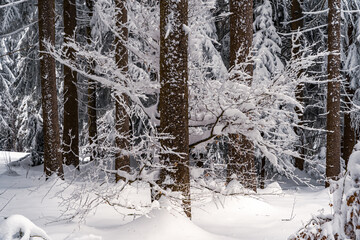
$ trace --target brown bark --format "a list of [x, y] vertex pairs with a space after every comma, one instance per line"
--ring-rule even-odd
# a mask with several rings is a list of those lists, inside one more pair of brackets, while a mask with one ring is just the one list
[[[129, 150], [129, 143], [128, 136], [130, 129], [130, 121], [129, 116], [126, 111], [125, 106], [128, 105], [128, 97], [124, 94], [120, 96], [116, 96], [115, 127], [117, 131], [116, 144], [118, 151], [115, 157], [115, 169], [130, 172], [130, 158], [127, 152], [123, 152]], [[126, 73], [128, 70], [128, 52], [126, 46], [123, 44], [128, 40], [127, 17], [126, 0], [116, 0], [117, 16], [117, 26], [120, 30], [119, 35], [115, 38], [116, 50], [115, 60], [119, 69]], [[119, 181], [120, 179], [125, 180], [116, 173], [116, 181]]]
[[[294, 34], [299, 30], [303, 29], [304, 23], [302, 17], [303, 17], [301, 5], [300, 6], [299, 0], [292, 0], [291, 10], [292, 20], [291, 25], [291, 29]], [[294, 45], [292, 49], [292, 53], [295, 58], [300, 57], [299, 54], [301, 42], [300, 39], [296, 39], [293, 43]], [[300, 128], [295, 128], [295, 131], [300, 138], [299, 145], [300, 145], [297, 150], [301, 157], [303, 154], [303, 146], [302, 135], [303, 133]], [[296, 93], [296, 98], [298, 102], [302, 102], [303, 101], [303, 97], [304, 95], [302, 86], [298, 85], [298, 87]], [[295, 159], [295, 167], [302, 171], [303, 169], [304, 171], [304, 159], [297, 157]], [[302, 113], [300, 109], [296, 108], [296, 112], [298, 116], [299, 122], [300, 120], [299, 125], [301, 125], [303, 119], [302, 118]]]
[[[351, 154], [356, 143], [356, 136], [355, 129], [352, 127], [351, 122], [351, 118], [350, 113], [345, 111], [344, 116], [344, 126], [343, 147], [343, 158], [345, 161], [346, 168], [347, 167], [348, 161]], [[350, 75], [346, 75], [348, 84], [346, 88], [346, 97], [345, 101], [349, 104], [351, 103], [351, 97], [354, 95], [355, 91], [351, 86], [351, 79]], [[349, 22], [348, 28], [348, 32], [347, 32], [349, 40], [348, 47], [353, 44], [353, 26], [351, 22]]]
[[[67, 165], [73, 165], [79, 169], [79, 129], [78, 104], [77, 81], [77, 72], [72, 70], [68, 66], [64, 65], [64, 99], [63, 140], [63, 162]], [[75, 35], [76, 25], [76, 0], [63, 0], [63, 9], [64, 31], [65, 35], [64, 42], [67, 43], [69, 38], [73, 37]], [[70, 60], [75, 61], [75, 52], [73, 48], [66, 48], [65, 51], [67, 56]]]
[[44, 169], [46, 176], [50, 176], [54, 173], [63, 178], [63, 169], [60, 152], [59, 151], [60, 146], [59, 125], [57, 98], [56, 76], [55, 65], [55, 59], [50, 54], [46, 53], [46, 49], [44, 41], [48, 41], [51, 45], [55, 45], [55, 0], [39, 0], [38, 3], [39, 34], [40, 56], [40, 67], [41, 81], [42, 101], [43, 122], [44, 134]]
[[[253, 32], [252, 23], [253, 25], [253, 0], [230, 0], [230, 12], [232, 13], [230, 16], [230, 68], [234, 67], [236, 63], [242, 63], [246, 62], [252, 46]], [[231, 144], [230, 142], [229, 157], [229, 163], [227, 167], [227, 182], [231, 181], [234, 174], [246, 188], [251, 188], [256, 191], [257, 182], [256, 177], [256, 170], [254, 160], [254, 148], [253, 143], [244, 136], [240, 136], [239, 134], [230, 134]], [[249, 75], [253, 75], [253, 65], [249, 63], [246, 69]], [[248, 82], [249, 86], [252, 82]]]
[[[164, 188], [169, 187], [172, 191], [181, 192], [183, 196], [183, 208], [186, 215], [191, 218], [190, 184], [189, 163], [189, 140], [188, 117], [188, 37], [182, 26], [188, 24], [188, 0], [183, 0], [173, 1], [165, 0], [160, 2], [160, 83], [161, 83], [159, 108], [160, 114], [160, 132], [169, 134], [174, 138], [161, 141], [164, 147], [174, 148], [176, 152], [183, 154], [182, 157], [172, 154], [166, 154], [162, 155], [162, 159], [168, 164], [168, 168], [163, 170], [161, 176], [161, 181], [167, 176], [173, 179], [174, 183], [169, 185], [161, 184]], [[174, 171], [167, 171], [169, 167]], [[171, 29], [168, 28], [171, 23]]]
[[[97, 157], [97, 152], [96, 147], [98, 143], [97, 124], [97, 111], [96, 109], [97, 105], [96, 86], [96, 82], [90, 79], [88, 79], [88, 122], [89, 130], [88, 128], [89, 139], [89, 143], [92, 149], [92, 153], [90, 159], [90, 161], [95, 160], [93, 159]], [[89, 13], [88, 13], [90, 21], [93, 15], [93, 0], [86, 0], [86, 4], [88, 8]], [[87, 33], [87, 40], [88, 44], [91, 44], [92, 39], [90, 22], [86, 29]], [[94, 70], [95, 64], [94, 62], [90, 62], [88, 71], [92, 75], [94, 74]]]
[[[329, 8], [328, 25], [328, 48], [329, 52], [328, 61], [328, 78], [330, 82], [328, 84], [327, 107], [327, 129], [328, 131], [327, 136], [326, 170], [326, 178], [336, 179], [340, 173], [341, 132], [340, 111], [340, 39], [340, 0], [329, 0], [328, 3]], [[326, 186], [329, 187], [329, 181], [326, 181]]]

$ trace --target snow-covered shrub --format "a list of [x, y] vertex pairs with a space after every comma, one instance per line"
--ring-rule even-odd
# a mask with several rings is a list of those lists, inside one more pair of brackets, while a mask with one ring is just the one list
[[35, 224], [25, 217], [21, 215], [11, 215], [11, 216], [7, 218], [2, 222], [0, 224], [0, 239], [3, 240], [28, 240], [37, 238], [40, 239], [47, 240], [51, 240], [51, 239], [46, 233], [44, 230], [37, 226]]
[[360, 151], [354, 151], [350, 157], [348, 165], [348, 172], [340, 179], [331, 183], [330, 191], [333, 193], [333, 208], [334, 214], [326, 216], [322, 215], [314, 217], [307, 225], [301, 229], [294, 235], [289, 238], [289, 240], [318, 240], [316, 239], [329, 240], [356, 239], [360, 239], [360, 162]]

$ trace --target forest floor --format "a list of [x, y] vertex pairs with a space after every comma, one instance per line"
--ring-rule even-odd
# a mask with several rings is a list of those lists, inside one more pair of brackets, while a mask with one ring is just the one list
[[[198, 193], [193, 193], [194, 199], [192, 205], [192, 221], [191, 221], [172, 210], [162, 209], [154, 209], [142, 216], [125, 216], [118, 213], [110, 206], [102, 205], [93, 213], [89, 215], [85, 223], [79, 224], [75, 221], [63, 221], [59, 217], [64, 209], [58, 205], [62, 201], [59, 192], [66, 194], [60, 181], [49, 180], [45, 182], [42, 176], [42, 166], [34, 167], [10, 167], [14, 171], [10, 171], [6, 164], [9, 160], [14, 161], [24, 156], [23, 154], [11, 154], [0, 151], [0, 224], [6, 216], [17, 214], [25, 216], [38, 226], [45, 230], [52, 240], [68, 239], [73, 240], [143, 240], [147, 239], [162, 240], [182, 240], [186, 239], [195, 240], [228, 240], [232, 239], [251, 240], [285, 240], [308, 222], [312, 216], [320, 212], [331, 213], [331, 196], [328, 191], [320, 186], [311, 188], [288, 183], [270, 183], [267, 188], [249, 196], [230, 196], [226, 197], [209, 193], [196, 198]], [[150, 203], [149, 188], [133, 185], [123, 193], [143, 204]]]

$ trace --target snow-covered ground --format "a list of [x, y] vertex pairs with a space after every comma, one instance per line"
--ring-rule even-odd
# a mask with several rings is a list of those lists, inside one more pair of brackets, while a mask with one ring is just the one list
[[[228, 240], [232, 239], [255, 240], [277, 240], [286, 239], [294, 233], [310, 219], [312, 215], [319, 212], [330, 213], [331, 196], [325, 188], [311, 189], [304, 187], [293, 187], [283, 191], [277, 184], [271, 184], [266, 190], [260, 190], [257, 195], [247, 196], [226, 197], [210, 194], [194, 200], [192, 210], [193, 220], [191, 221], [173, 211], [154, 209], [145, 216], [124, 216], [118, 213], [108, 206], [102, 206], [93, 214], [89, 215], [86, 222], [80, 225], [73, 221], [71, 222], [60, 221], [59, 217], [62, 212], [58, 205], [61, 201], [58, 193], [62, 186], [61, 181], [44, 181], [42, 177], [42, 167], [26, 168], [21, 167], [11, 168], [19, 174], [9, 174], [9, 168], [5, 165], [9, 160], [13, 161], [24, 156], [24, 154], [11, 154], [0, 152], [0, 231], [4, 231], [1, 227], [4, 218], [16, 214], [23, 215], [45, 231], [52, 240], [68, 239], [75, 240], [111, 240], [115, 239], [134, 240], [152, 239], [161, 240], [193, 239], [198, 240]], [[125, 193], [149, 202], [148, 189], [139, 189], [134, 186]]]

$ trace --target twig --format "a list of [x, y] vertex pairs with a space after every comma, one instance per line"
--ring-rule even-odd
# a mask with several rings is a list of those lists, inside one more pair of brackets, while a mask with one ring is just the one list
[[281, 220], [284, 221], [289, 221], [293, 220], [296, 215], [294, 215], [294, 209], [296, 201], [296, 197], [295, 195], [294, 199], [291, 213], [290, 218], [284, 219]]
[[7, 202], [0, 210], [0, 212], [5, 209], [5, 208], [12, 200], [16, 195], [15, 193]]

